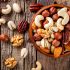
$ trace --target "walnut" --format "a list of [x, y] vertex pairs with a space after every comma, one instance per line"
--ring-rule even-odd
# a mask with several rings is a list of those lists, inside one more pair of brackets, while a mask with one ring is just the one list
[[21, 46], [24, 40], [24, 38], [22, 34], [16, 34], [18, 35], [14, 35], [11, 39], [12, 46], [17, 47]]
[[4, 60], [6, 61], [4, 62], [5, 66], [9, 68], [13, 68], [17, 65], [17, 61], [14, 59], [16, 58], [10, 57]]

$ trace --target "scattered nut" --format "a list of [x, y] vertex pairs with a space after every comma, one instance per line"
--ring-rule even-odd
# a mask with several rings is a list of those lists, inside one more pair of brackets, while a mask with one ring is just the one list
[[38, 61], [36, 61], [36, 62], [37, 67], [35, 68], [30, 69], [32, 70], [41, 70], [42, 68], [42, 66], [40, 62]]
[[18, 3], [13, 3], [13, 9], [16, 13], [20, 13], [21, 12], [21, 8]]
[[7, 21], [3, 18], [0, 18], [0, 25], [3, 24], [7, 23], [5, 22]]
[[55, 7], [51, 7], [49, 10], [51, 14], [53, 14], [57, 12], [57, 11]]
[[25, 48], [22, 48], [21, 51], [21, 57], [24, 58], [27, 56], [28, 52], [29, 51]]
[[31, 12], [37, 12], [43, 5], [40, 3], [35, 4], [37, 3], [31, 3], [29, 8]]
[[8, 35], [4, 34], [1, 34], [0, 37], [0, 41], [5, 41], [6, 43], [9, 39]]
[[7, 26], [8, 24], [9, 29], [12, 30], [16, 29], [16, 25], [15, 24], [13, 21], [8, 21]]
[[1, 13], [2, 11], [2, 14], [9, 14], [11, 11], [11, 7], [8, 3], [6, 6], [6, 9], [2, 9]]
[[60, 45], [60, 41], [59, 41], [55, 39], [52, 41], [52, 45], [54, 45], [56, 47]]
[[15, 58], [11, 57], [8, 58], [4, 60], [6, 61], [4, 63], [6, 67], [10, 68], [14, 68], [17, 64], [17, 62]]
[[12, 46], [17, 47], [21, 46], [24, 40], [24, 38], [22, 34], [16, 34], [18, 35], [14, 35], [11, 39]]
[[26, 20], [22, 19], [23, 20], [19, 21], [18, 25], [18, 29], [17, 27], [19, 33], [25, 33], [27, 30], [29, 26], [28, 22]]
[[48, 17], [50, 14], [48, 10], [44, 10], [42, 13], [42, 14], [44, 17]]

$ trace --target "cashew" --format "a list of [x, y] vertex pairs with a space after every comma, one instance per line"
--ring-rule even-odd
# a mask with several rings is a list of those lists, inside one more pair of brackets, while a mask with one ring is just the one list
[[69, 20], [69, 16], [67, 12], [67, 8], [65, 7], [66, 8], [62, 8], [62, 9], [58, 11], [58, 16], [59, 16], [63, 17], [62, 24], [62, 25], [66, 25], [67, 24]]
[[28, 52], [29, 51], [25, 48], [22, 48], [21, 51], [21, 57], [25, 58], [27, 56]]
[[6, 9], [2, 9], [2, 14], [9, 14], [11, 11], [11, 7], [8, 3], [8, 5], [6, 5]]
[[50, 43], [49, 43], [47, 39], [42, 39], [41, 41], [41, 45], [44, 49], [46, 46], [49, 50], [51, 45]]
[[53, 26], [53, 22], [54, 23], [52, 18], [50, 17], [46, 17], [46, 20], [50, 21], [46, 24], [44, 26], [45, 29], [49, 29], [50, 26]]
[[13, 4], [13, 9], [16, 13], [20, 13], [21, 11], [21, 7], [16, 3]]
[[42, 66], [40, 62], [38, 60], [36, 63], [37, 67], [35, 68], [30, 69], [32, 70], [41, 70], [42, 68]]
[[63, 19], [61, 18], [59, 18], [56, 23], [57, 28], [61, 30], [61, 31], [64, 30], [64, 27], [61, 23]]
[[41, 27], [41, 22], [39, 21], [44, 20], [44, 17], [41, 15], [37, 15], [35, 18], [35, 25], [39, 27]]
[[54, 32], [58, 32], [58, 28], [55, 26], [53, 26], [52, 29]]
[[17, 29], [16, 28], [16, 26], [14, 22], [13, 21], [9, 21], [7, 24], [10, 29], [11, 30]]
[[0, 25], [3, 24], [7, 23], [5, 22], [7, 21], [3, 18], [0, 18]]

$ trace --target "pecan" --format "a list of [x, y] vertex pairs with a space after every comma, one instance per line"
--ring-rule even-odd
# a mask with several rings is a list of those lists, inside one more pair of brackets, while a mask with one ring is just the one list
[[35, 4], [37, 3], [31, 3], [29, 8], [31, 12], [36, 12], [37, 11], [42, 7], [44, 6], [40, 3]]

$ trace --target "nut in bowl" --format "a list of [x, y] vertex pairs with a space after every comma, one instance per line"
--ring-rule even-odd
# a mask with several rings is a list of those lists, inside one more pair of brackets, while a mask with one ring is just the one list
[[[66, 47], [63, 47], [67, 45], [67, 42], [66, 44], [62, 42], [66, 39], [68, 39], [66, 38], [65, 39], [63, 35], [67, 35], [65, 33], [64, 31], [68, 29], [64, 28], [67, 26], [68, 28], [70, 27], [66, 25], [70, 23], [70, 19], [68, 11], [70, 10], [70, 7], [62, 5], [56, 4], [51, 4], [53, 5], [45, 6], [38, 11], [34, 16], [32, 19], [29, 29], [29, 33], [30, 39], [34, 45], [37, 50], [46, 55], [49, 56], [56, 58], [61, 57], [59, 56], [63, 56], [69, 54], [70, 54], [70, 52], [65, 52], [64, 54], [64, 52], [66, 49]], [[67, 32], [70, 34], [70, 33], [69, 29]], [[70, 40], [68, 41], [69, 40], [65, 40], [69, 42]], [[68, 37], [69, 39], [69, 37], [70, 35], [68, 35]], [[66, 50], [70, 51], [69, 49]], [[67, 36], [64, 36], [66, 37], [67, 37]]]

